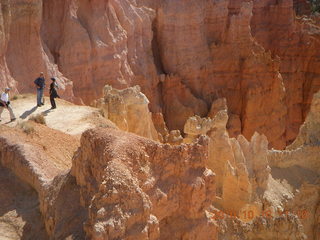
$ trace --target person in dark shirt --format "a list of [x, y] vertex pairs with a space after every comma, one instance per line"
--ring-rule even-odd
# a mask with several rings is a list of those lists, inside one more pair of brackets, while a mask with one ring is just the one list
[[50, 95], [51, 109], [56, 109], [55, 97], [56, 98], [60, 98], [57, 92], [58, 84], [57, 86], [56, 80], [55, 78], [51, 78], [52, 82], [50, 85], [50, 89], [49, 91]]
[[44, 105], [43, 100], [43, 94], [45, 86], [45, 80], [43, 72], [41, 72], [39, 77], [34, 81], [35, 86], [36, 84], [37, 90], [37, 106], [40, 107], [43, 105]]

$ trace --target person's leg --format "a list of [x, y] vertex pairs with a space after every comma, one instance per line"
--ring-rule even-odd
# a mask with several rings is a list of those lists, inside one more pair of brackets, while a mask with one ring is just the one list
[[51, 105], [52, 108], [56, 108], [55, 100], [54, 99], [53, 95], [50, 95], [50, 99]]
[[37, 88], [37, 105], [40, 106], [41, 104], [41, 89]]
[[1, 120], [1, 116], [4, 109], [4, 107], [0, 107], [0, 118]]
[[11, 107], [12, 106], [8, 106], [8, 108], [7, 108], [9, 112], [10, 116], [11, 121], [12, 120], [15, 120], [16, 118]]
[[44, 105], [43, 95], [44, 91], [44, 89], [40, 89], [40, 96], [41, 94], [40, 103], [42, 105]]

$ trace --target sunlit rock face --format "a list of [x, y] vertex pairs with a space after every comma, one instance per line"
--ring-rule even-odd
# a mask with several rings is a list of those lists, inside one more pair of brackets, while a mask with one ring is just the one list
[[33, 81], [42, 70], [47, 78], [53, 76], [57, 77], [62, 97], [77, 103], [89, 103], [102, 96], [101, 90], [107, 84], [119, 89], [140, 85], [142, 91], [150, 101], [149, 107], [152, 113], [162, 113], [170, 131], [175, 130], [183, 131], [185, 121], [193, 115], [206, 116], [213, 101], [222, 97], [226, 98], [229, 110], [228, 130], [232, 137], [241, 133], [249, 139], [255, 131], [267, 136], [270, 147], [283, 148], [294, 139], [309, 109], [313, 93], [319, 89], [319, 29], [315, 23], [304, 17], [296, 18], [294, 8], [307, 9], [305, 1], [286, 0], [282, 1], [265, 0], [261, 1], [228, 0], [174, 1], [164, 0], [158, 1], [142, 0], [136, 1], [120, 0], [104, 1], [100, 0], [92, 2], [88, 0], [72, 1], [53, 0], [43, 1], [13, 0], [1, 2], [0, 72], [1, 76], [0, 87], [11, 86], [16, 92], [34, 92]]
[[214, 173], [206, 167], [208, 138], [202, 137], [194, 144], [177, 146], [163, 145], [135, 135], [109, 129], [96, 129], [88, 131], [82, 135], [80, 148], [74, 158], [71, 173], [76, 179], [77, 183], [80, 187], [80, 202], [88, 211], [88, 217], [84, 226], [87, 237], [91, 239], [178, 239], [184, 237], [188, 239], [217, 239], [216, 226], [212, 220], [206, 213], [215, 196], [215, 188]]
[[152, 115], [148, 107], [149, 101], [145, 95], [140, 91], [140, 87], [138, 86], [133, 87], [122, 90], [118, 90], [108, 85], [104, 87], [104, 98], [99, 99], [96, 104], [102, 111], [104, 116], [113, 122], [122, 130], [131, 132], [141, 136], [155, 140], [163, 139], [162, 135], [158, 133], [153, 123]]

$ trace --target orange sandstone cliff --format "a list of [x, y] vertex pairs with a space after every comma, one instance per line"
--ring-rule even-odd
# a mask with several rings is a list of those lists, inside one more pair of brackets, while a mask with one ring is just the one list
[[102, 96], [102, 88], [107, 84], [120, 89], [132, 86], [139, 85], [150, 101], [150, 109], [152, 113], [162, 113], [169, 129], [182, 131], [185, 121], [195, 114], [206, 117], [213, 101], [223, 97], [227, 99], [229, 119], [228, 130], [234, 136], [240, 132], [249, 139], [257, 131], [267, 136], [270, 147], [283, 148], [294, 140], [309, 109], [313, 93], [319, 89], [319, 27], [316, 22], [296, 14], [306, 14], [308, 6], [307, 1], [284, 0], [280, 1], [267, 0], [259, 1], [230, 0], [216, 1], [203, 0], [199, 1], [150, 1], [146, 0], [132, 1], [125, 0], [117, 1], [90, 1], [86, 0], [74, 1], [51, 0], [45, 1], [11, 0], [13, 1], [1, 1], [1, 50], [0, 69], [1, 74], [0, 87], [10, 86], [22, 93], [33, 92], [33, 81], [40, 71], [44, 71], [47, 77], [56, 76], [61, 87], [62, 96], [77, 103], [89, 103]]
[[[307, 0], [189, 0], [183, 1], [161, 0], [67, 0], [1, 0], [0, 6], [0, 87], [12, 87], [11, 104], [19, 120], [9, 123], [5, 110], [0, 127], [0, 239], [49, 239], [206, 240], [289, 240], [320, 239], [320, 177], [320, 19]], [[59, 92], [64, 100], [59, 99], [56, 111], [34, 107], [35, 96], [17, 94], [34, 93], [33, 81], [42, 70], [47, 78], [55, 76], [60, 87]]]

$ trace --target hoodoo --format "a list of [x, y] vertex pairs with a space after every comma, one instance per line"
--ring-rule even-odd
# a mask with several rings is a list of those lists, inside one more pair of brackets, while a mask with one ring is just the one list
[[0, 0], [0, 239], [11, 240], [33, 239], [80, 240], [279, 240], [320, 240], [320, 4], [318, 0], [157, 0], [68, 0]]

